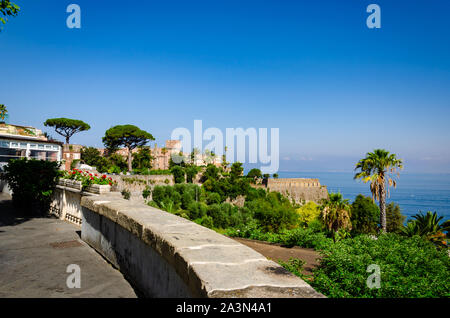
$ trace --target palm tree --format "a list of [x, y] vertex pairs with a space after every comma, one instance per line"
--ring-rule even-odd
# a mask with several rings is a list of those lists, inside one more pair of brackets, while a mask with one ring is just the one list
[[333, 236], [333, 240], [336, 241], [336, 234], [339, 230], [343, 229], [347, 230], [351, 230], [352, 227], [350, 217], [351, 215], [350, 210], [350, 206], [348, 200], [343, 200], [342, 193], [330, 193], [328, 200], [326, 200], [322, 206], [322, 211], [321, 216], [323, 223], [330, 232], [331, 230]]
[[356, 165], [355, 170], [359, 170], [361, 171], [355, 174], [354, 179], [360, 179], [365, 183], [370, 182], [370, 188], [373, 200], [378, 200], [380, 208], [380, 223], [382, 232], [386, 232], [386, 195], [389, 196], [389, 186], [396, 187], [396, 181], [391, 178], [391, 174], [395, 173], [399, 176], [398, 170], [403, 169], [403, 163], [401, 159], [397, 159], [396, 155], [389, 152], [383, 149], [377, 149], [372, 152], [367, 153], [365, 158], [361, 159]]
[[450, 230], [450, 220], [441, 223], [443, 216], [438, 216], [436, 212], [427, 211], [426, 216], [421, 212], [413, 216], [414, 220], [409, 221], [406, 226], [402, 228], [402, 233], [407, 236], [412, 236], [417, 235], [422, 237], [432, 242], [437, 245], [446, 247], [447, 245], [445, 232], [447, 232], [447, 237]]
[[5, 120], [7, 112], [8, 112], [5, 105], [4, 104], [0, 104], [0, 120], [3, 120], [1, 121]]

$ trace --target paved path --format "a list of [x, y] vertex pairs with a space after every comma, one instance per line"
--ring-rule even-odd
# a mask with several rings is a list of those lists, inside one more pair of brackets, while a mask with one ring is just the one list
[[275, 244], [266, 242], [252, 240], [240, 238], [232, 238], [235, 240], [255, 250], [263, 255], [268, 258], [276, 262], [280, 260], [287, 262], [291, 258], [296, 258], [304, 260], [306, 262], [303, 268], [304, 269], [303, 273], [307, 275], [311, 275], [314, 268], [319, 265], [318, 260], [320, 258], [320, 254], [312, 249], [303, 248], [296, 246], [289, 248], [284, 247], [279, 244]]
[[[98, 297], [136, 297], [134, 290], [121, 274], [108, 263], [96, 252], [80, 239], [78, 227], [54, 218], [21, 218], [14, 215], [9, 196], [0, 193], [0, 297], [37, 297], [41, 298], [58, 297], [81, 297], [85, 298]], [[69, 289], [65, 283], [70, 273], [65, 272], [69, 264], [78, 264], [81, 270], [81, 288]]]

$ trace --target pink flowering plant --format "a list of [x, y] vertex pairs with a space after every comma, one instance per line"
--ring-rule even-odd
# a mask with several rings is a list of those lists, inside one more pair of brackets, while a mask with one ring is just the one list
[[117, 183], [116, 181], [112, 180], [112, 178], [105, 175], [99, 175], [95, 173], [93, 174], [89, 172], [80, 170], [78, 169], [73, 169], [73, 170], [65, 172], [63, 178], [72, 180], [81, 181], [83, 189], [85, 189], [94, 184], [103, 185], [109, 185], [111, 186]]

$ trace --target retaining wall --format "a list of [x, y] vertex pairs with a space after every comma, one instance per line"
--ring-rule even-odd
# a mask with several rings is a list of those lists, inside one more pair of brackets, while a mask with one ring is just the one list
[[233, 240], [188, 220], [138, 202], [123, 199], [120, 193], [95, 194], [78, 190], [67, 186], [58, 185], [53, 198], [53, 208], [59, 211], [59, 217], [81, 226], [81, 238], [118, 268], [146, 297], [324, 297], [299, 278], [252, 249]]
[[213, 231], [182, 218], [137, 202], [122, 199], [116, 192], [106, 195], [81, 197], [82, 213], [82, 239], [92, 246], [115, 266], [148, 297], [323, 297], [301, 279], [287, 271], [276, 263], [267, 259], [252, 249]]

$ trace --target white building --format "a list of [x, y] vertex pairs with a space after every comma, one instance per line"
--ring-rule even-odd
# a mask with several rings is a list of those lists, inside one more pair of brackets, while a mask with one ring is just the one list
[[50, 141], [43, 135], [41, 130], [31, 127], [12, 125], [0, 123], [0, 169], [7, 164], [10, 159], [28, 158], [31, 159], [55, 161], [61, 161], [62, 149], [62, 143], [57, 141]]

